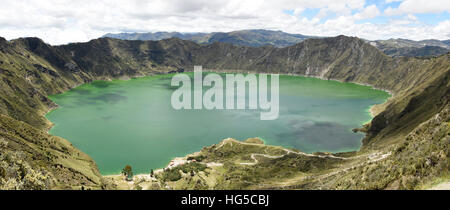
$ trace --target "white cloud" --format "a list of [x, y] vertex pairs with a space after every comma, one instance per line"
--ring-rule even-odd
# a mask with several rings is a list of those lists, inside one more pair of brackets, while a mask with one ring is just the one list
[[[444, 20], [434, 26], [421, 25], [413, 26], [393, 21], [386, 24], [357, 23], [358, 20], [374, 18], [382, 14], [375, 5], [370, 5], [364, 8], [365, 0], [269, 0], [265, 1], [255, 0], [220, 0], [216, 1], [204, 0], [153, 0], [149, 1], [141, 0], [79, 0], [75, 1], [65, 0], [18, 0], [16, 1], [5, 1], [0, 4], [0, 35], [8, 39], [27, 36], [37, 36], [52, 44], [86, 41], [110, 32], [130, 32], [165, 31], [198, 32], [228, 31], [246, 29], [264, 29], [281, 30], [292, 33], [300, 33], [309, 35], [334, 36], [341, 34], [356, 36], [369, 39], [382, 39], [396, 37], [415, 39], [435, 38], [442, 39], [449, 39], [448, 21]], [[416, 2], [415, 6], [424, 11], [448, 11], [447, 1], [441, 2], [440, 10], [436, 10], [434, 1], [428, 0], [424, 6]], [[317, 16], [309, 19], [302, 15], [307, 8], [315, 8], [321, 10]], [[390, 9], [398, 13], [409, 8], [407, 2], [412, 0], [406, 0], [396, 9]], [[407, 21], [415, 21], [412, 11], [408, 13]], [[283, 13], [287, 10], [293, 11], [293, 15]]]
[[375, 17], [380, 15], [381, 13], [378, 9], [376, 5], [371, 5], [367, 7], [360, 13], [358, 13], [354, 15], [355, 19], [359, 20], [364, 19], [374, 18]]
[[403, 0], [401, 0], [385, 0], [386, 3], [399, 2]]
[[431, 13], [450, 12], [450, 1], [446, 0], [403, 0], [397, 8], [392, 8], [390, 7], [385, 10], [385, 14], [390, 16], [406, 14], [416, 14]]
[[418, 18], [415, 16], [411, 14], [408, 14], [407, 16], [408, 20], [414, 21], [418, 21]]

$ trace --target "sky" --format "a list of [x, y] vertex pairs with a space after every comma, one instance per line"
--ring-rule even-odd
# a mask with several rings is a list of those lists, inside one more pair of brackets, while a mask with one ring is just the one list
[[107, 33], [172, 31], [185, 32], [227, 32], [235, 30], [254, 29], [280, 30], [285, 32], [308, 35], [327, 36], [347, 35], [373, 40], [396, 38], [403, 38], [415, 40], [432, 39], [438, 39], [443, 40], [450, 39], [450, 0], [265, 0], [122, 0], [16, 0], [12, 1], [0, 0], [0, 36], [9, 40], [21, 37], [38, 37], [51, 44], [55, 45], [73, 42], [85, 42], [99, 37]]

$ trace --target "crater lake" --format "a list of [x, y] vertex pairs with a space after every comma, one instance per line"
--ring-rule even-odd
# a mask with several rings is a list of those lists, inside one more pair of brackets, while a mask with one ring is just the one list
[[390, 95], [385, 92], [368, 86], [296, 76], [279, 75], [279, 118], [275, 120], [260, 120], [260, 110], [174, 110], [171, 105], [171, 95], [177, 88], [170, 85], [173, 74], [136, 78], [129, 80], [97, 81], [82, 85], [64, 93], [50, 96], [51, 100], [58, 104], [58, 108], [50, 112], [45, 116], [54, 124], [49, 133], [66, 139], [93, 158], [103, 175], [118, 174], [125, 165], [132, 165], [134, 173], [149, 173], [151, 169], [164, 168], [173, 157], [180, 157], [198, 151], [203, 147], [218, 143], [228, 137], [243, 140], [253, 137], [258, 137], [264, 140], [266, 144], [283, 146], [309, 153], [320, 151], [325, 152], [341, 152], [359, 150], [363, 134], [351, 131], [372, 119], [369, 110], [372, 105], [383, 103]]

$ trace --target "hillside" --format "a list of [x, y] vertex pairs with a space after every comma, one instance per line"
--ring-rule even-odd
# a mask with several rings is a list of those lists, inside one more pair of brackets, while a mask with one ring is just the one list
[[99, 174], [95, 162], [88, 156], [77, 149], [70, 143], [66, 140], [58, 137], [49, 135], [45, 131], [37, 129], [23, 122], [18, 121], [4, 115], [0, 115], [0, 189], [15, 189], [19, 190], [28, 189], [113, 189], [111, 185]]
[[386, 45], [387, 46], [401, 48], [405, 47], [418, 48], [426, 46], [435, 46], [443, 48], [449, 49], [450, 47], [448, 44], [448, 40], [442, 40], [444, 41], [434, 39], [430, 39], [417, 41], [406, 39], [402, 39], [398, 38], [398, 39], [378, 40], [374, 41], [378, 44]]
[[439, 40], [426, 40], [416, 41], [404, 39], [387, 39], [389, 40], [384, 40], [370, 41], [371, 44], [379, 49], [389, 56], [396, 57], [402, 56], [411, 57], [436, 56], [444, 54], [450, 52], [450, 45], [448, 45], [448, 40], [441, 41]]
[[[200, 151], [207, 157], [206, 161], [221, 162], [225, 168], [221, 172], [228, 173], [232, 171], [242, 175], [241, 169], [225, 162], [235, 163], [236, 158], [256, 163], [244, 166], [255, 185], [233, 184], [241, 176], [235, 176], [232, 182], [225, 181], [218, 185], [206, 185], [206, 188], [254, 188], [266, 180], [261, 170], [264, 163], [275, 167], [266, 169], [276, 177], [289, 180], [289, 188], [347, 188], [351, 189], [382, 188], [397, 186], [401, 188], [417, 188], [448, 175], [448, 119], [447, 115], [449, 90], [448, 73], [450, 69], [450, 53], [434, 58], [391, 58], [364, 41], [354, 37], [339, 36], [330, 38], [308, 39], [292, 46], [281, 48], [269, 46], [260, 47], [238, 46], [221, 42], [204, 45], [175, 38], [158, 41], [133, 41], [105, 38], [96, 39], [89, 42], [57, 46], [51, 46], [36, 38], [24, 38], [10, 41], [0, 38], [0, 112], [1, 116], [0, 133], [2, 141], [1, 167], [0, 188], [59, 188], [73, 188], [78, 189], [82, 186], [93, 188], [112, 188], [111, 182], [102, 177], [91, 159], [62, 139], [50, 136], [45, 132], [51, 125], [43, 115], [57, 106], [47, 98], [49, 94], [61, 93], [81, 84], [97, 80], [105, 80], [175, 72], [191, 71], [193, 66], [200, 64], [205, 68], [221, 72], [258, 72], [292, 74], [365, 84], [390, 91], [395, 95], [384, 104], [375, 108], [377, 115], [371, 123], [358, 130], [367, 132], [361, 151], [347, 154], [335, 154], [348, 156], [350, 161], [311, 157], [295, 153], [284, 155], [282, 147], [271, 153], [262, 153], [265, 157], [282, 156], [277, 158], [269, 158], [269, 162], [253, 162], [261, 157], [248, 155], [247, 143], [243, 145], [243, 155], [232, 151], [217, 153], [212, 150]], [[426, 169], [418, 173], [423, 168], [401, 169], [394, 177], [378, 182], [375, 176], [370, 183], [366, 179], [370, 170], [381, 170], [400, 164], [405, 167], [413, 161], [422, 166], [428, 159], [417, 159], [418, 155], [431, 158], [434, 164], [427, 164]], [[371, 160], [381, 161], [381, 168], [365, 169], [370, 162], [360, 157], [371, 154], [376, 156]], [[13, 158], [4, 158], [17, 152], [26, 153], [22, 163]], [[404, 179], [408, 180], [412, 176], [415, 181], [411, 184], [394, 184]], [[27, 183], [30, 176], [44, 177], [25, 185], [13, 183]], [[273, 180], [265, 188], [277, 188], [279, 183]], [[353, 176], [354, 183], [346, 183], [345, 176]], [[355, 168], [355, 173], [347, 173], [346, 166]], [[191, 188], [194, 186], [178, 183], [182, 187]], [[380, 171], [377, 176], [384, 176], [387, 171]], [[316, 178], [299, 180], [299, 176]], [[210, 179], [220, 179], [225, 176], [215, 176]], [[332, 172], [332, 176], [325, 175]]]

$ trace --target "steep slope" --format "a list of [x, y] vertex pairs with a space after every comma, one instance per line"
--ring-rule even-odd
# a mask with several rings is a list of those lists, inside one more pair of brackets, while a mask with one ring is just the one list
[[[5, 41], [1, 46], [0, 51], [0, 69], [1, 75], [0, 88], [1, 94], [0, 113], [7, 115], [17, 120], [24, 121], [38, 128], [44, 128], [49, 126], [43, 115], [50, 108], [56, 106], [45, 96], [64, 91], [78, 84], [83, 83], [86, 76], [83, 72], [79, 71], [72, 74], [59, 70], [60, 66], [64, 67], [64, 60], [60, 58], [60, 54], [56, 52], [54, 47], [49, 46], [37, 39], [22, 39], [9, 43]], [[42, 56], [36, 55], [41, 52]]]
[[437, 46], [423, 46], [425, 47], [414, 48], [416, 47], [388, 48], [379, 48], [386, 54], [393, 57], [398, 57], [402, 56], [411, 57], [415, 57], [436, 56], [444, 54], [445, 54], [450, 51], [450, 49], [445, 48]]
[[400, 144], [391, 146], [389, 157], [367, 164], [351, 167], [321, 179], [316, 179], [309, 182], [303, 183], [302, 188], [317, 188], [319, 187], [329, 189], [424, 189], [443, 181], [449, 181], [450, 177], [449, 171], [450, 155], [449, 140], [450, 142], [450, 131], [449, 104], [437, 114], [433, 116], [410, 132], [405, 136], [401, 136], [402, 140]]
[[[310, 39], [289, 47], [279, 48], [269, 46], [261, 47], [240, 46], [219, 42], [208, 45], [202, 45], [174, 38], [158, 41], [132, 41], [104, 38], [98, 39], [85, 43], [77, 43], [59, 46], [51, 46], [36, 38], [26, 38], [14, 40], [9, 42], [0, 37], [0, 95], [1, 133], [7, 149], [2, 150], [2, 156], [24, 150], [30, 158], [26, 159], [25, 172], [20, 172], [20, 164], [15, 160], [3, 164], [3, 168], [8, 165], [19, 174], [38, 174], [49, 177], [29, 186], [29, 188], [78, 187], [82, 185], [99, 188], [109, 186], [107, 181], [102, 179], [95, 165], [90, 158], [58, 138], [42, 133], [52, 125], [42, 116], [56, 106], [46, 97], [50, 94], [60, 93], [81, 84], [100, 79], [105, 80], [175, 72], [191, 71], [194, 65], [201, 65], [205, 68], [219, 71], [280, 73], [302, 75], [372, 85], [377, 88], [391, 91], [395, 96], [384, 104], [377, 107], [377, 115], [372, 122], [361, 129], [367, 133], [361, 153], [365, 154], [378, 150], [387, 151], [404, 142], [407, 135], [422, 123], [443, 110], [448, 103], [449, 88], [448, 81], [449, 62], [450, 54], [434, 58], [421, 59], [413, 58], [391, 58], [364, 41], [354, 37], [339, 36], [334, 38]], [[25, 175], [8, 175], [2, 172], [2, 185], [14, 179], [15, 183], [26, 182]], [[302, 185], [296, 183], [292, 186], [318, 187], [313, 179]], [[294, 157], [291, 163], [305, 160]], [[318, 168], [332, 170], [328, 166]], [[321, 164], [314, 160], [311, 165]], [[318, 170], [313, 173], [323, 173]]]
[[96, 164], [89, 156], [81, 152], [70, 144], [67, 140], [47, 134], [45, 131], [39, 130], [23, 122], [18, 121], [4, 115], [0, 115], [0, 189], [110, 189], [111, 187], [98, 172]]
[[363, 142], [366, 143], [370, 142], [370, 145], [381, 145], [373, 143], [381, 141], [388, 142], [387, 139], [394, 139], [398, 136], [404, 136], [421, 123], [427, 120], [435, 114], [440, 112], [448, 103], [450, 92], [449, 74], [450, 66], [450, 53], [438, 58], [427, 60], [416, 60], [410, 61], [410, 65], [405, 65], [400, 68], [410, 69], [412, 64], [416, 68], [423, 70], [422, 73], [416, 76], [412, 86], [399, 90], [398, 95], [385, 104], [385, 110], [376, 116], [372, 121], [367, 131], [367, 135]]
[[99, 173], [95, 164], [91, 158], [74, 147], [64, 139], [49, 135], [44, 131], [51, 125], [44, 116], [46, 112], [57, 106], [47, 98], [48, 94], [60, 93], [85, 82], [91, 81], [90, 76], [76, 68], [71, 60], [63, 56], [54, 47], [47, 45], [37, 38], [15, 40], [9, 43], [4, 39], [0, 39], [0, 126], [0, 139], [3, 145], [0, 151], [1, 166], [0, 189], [54, 189], [109, 188], [107, 184]]

